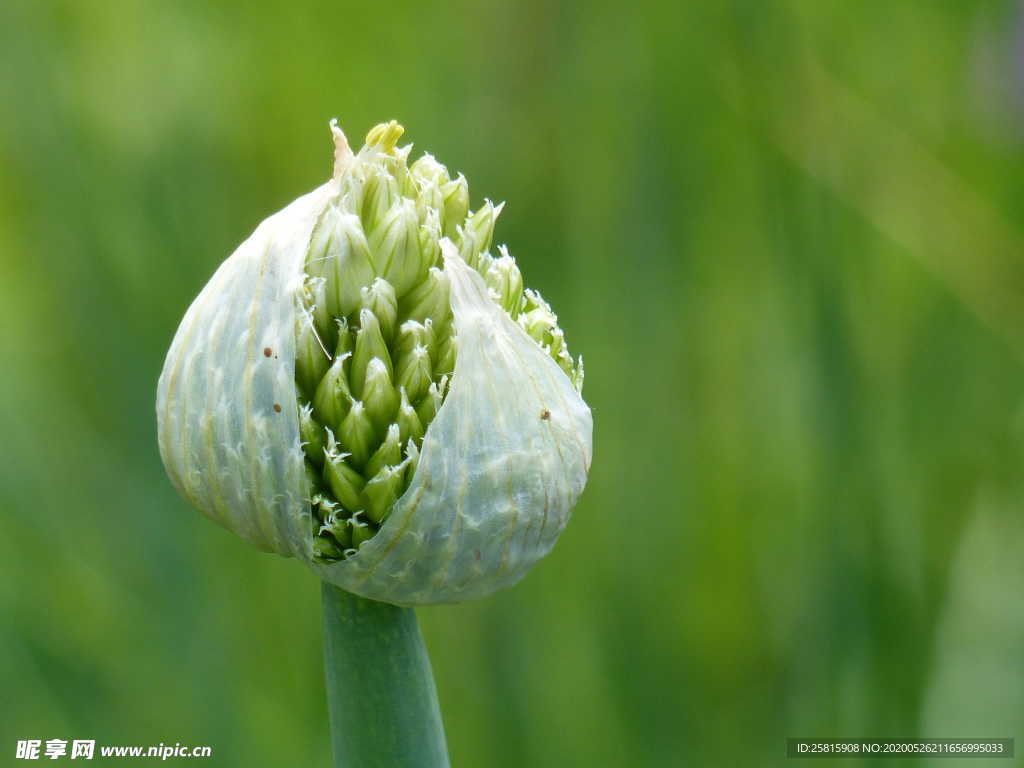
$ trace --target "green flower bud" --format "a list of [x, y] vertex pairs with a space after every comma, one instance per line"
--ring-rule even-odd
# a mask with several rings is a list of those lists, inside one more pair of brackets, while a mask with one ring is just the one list
[[313, 408], [320, 423], [332, 429], [337, 430], [347, 414], [352, 397], [345, 368], [350, 353], [346, 353], [336, 358], [320, 382], [316, 390], [313, 401]]
[[[320, 475], [317, 471], [314, 461], [306, 461], [304, 465], [307, 486], [309, 490], [309, 496], [305, 497], [313, 503], [312, 499], [316, 497], [322, 490], [322, 483]], [[320, 460], [323, 461], [323, 456]]]
[[320, 279], [324, 286], [323, 307], [333, 318], [343, 317], [353, 312], [360, 305], [361, 287], [369, 284], [375, 276], [374, 265], [370, 255], [370, 248], [358, 217], [343, 211], [336, 205], [330, 205], [325, 210], [313, 233], [309, 252], [306, 258], [306, 270], [309, 275]]
[[447, 378], [443, 378], [440, 382], [432, 382], [426, 394], [420, 401], [416, 408], [416, 412], [421, 424], [430, 424], [440, 409], [443, 402], [447, 382]]
[[398, 305], [395, 292], [391, 284], [381, 278], [376, 278], [370, 285], [361, 289], [361, 308], [367, 310], [375, 317], [380, 327], [382, 337], [386, 343], [391, 343], [396, 329], [398, 313]]
[[517, 315], [522, 302], [524, 289], [522, 276], [514, 260], [508, 253], [504, 246], [499, 246], [500, 257], [492, 260], [484, 273], [485, 282], [492, 291], [495, 299], [514, 319]]
[[573, 373], [574, 362], [568, 352], [564, 337], [564, 333], [561, 329], [557, 327], [551, 330], [550, 335], [552, 340], [549, 349], [549, 354], [570, 377]]
[[364, 512], [369, 520], [375, 523], [381, 523], [387, 516], [404, 489], [405, 481], [404, 466], [386, 466], [381, 469], [366, 485], [363, 491]]
[[485, 284], [486, 282], [486, 275], [493, 265], [495, 261], [494, 257], [488, 252], [484, 251], [475, 256], [476, 262], [474, 268], [479, 274], [485, 278]]
[[415, 473], [418, 467], [420, 453], [416, 442], [410, 440], [406, 445], [406, 458], [405, 462], [406, 484], [411, 484], [415, 476]]
[[329, 349], [333, 344], [333, 326], [326, 296], [327, 284], [324, 279], [312, 276], [307, 276], [303, 296], [304, 305], [308, 308], [311, 313], [315, 329], [319, 338], [325, 347]]
[[420, 345], [429, 349], [434, 349], [435, 339], [433, 331], [433, 323], [428, 319], [424, 324], [415, 320], [408, 320], [401, 325], [395, 352], [396, 358], [402, 358], [412, 354], [413, 349]]
[[458, 227], [462, 225], [468, 213], [469, 207], [469, 199], [468, 184], [463, 175], [459, 174], [457, 178], [442, 185], [441, 189], [444, 202], [444, 208], [442, 214], [442, 232], [445, 237], [452, 238], [456, 235]]
[[314, 538], [313, 547], [313, 554], [317, 559], [327, 561], [334, 561], [343, 557], [343, 548], [337, 543], [333, 537], [319, 535]]
[[572, 372], [569, 376], [572, 383], [577, 393], [581, 393], [584, 380], [584, 362], [581, 354], [575, 361], [575, 365]]
[[393, 383], [390, 370], [379, 358], [373, 358], [368, 365], [362, 400], [367, 415], [373, 424], [377, 432], [382, 434], [390, 422], [392, 422], [399, 406], [400, 396]]
[[364, 466], [372, 454], [376, 445], [376, 430], [361, 401], [353, 401], [351, 407], [338, 432], [342, 436], [344, 448], [351, 454], [352, 460], [356, 467], [360, 468]]
[[423, 223], [419, 226], [419, 241], [422, 260], [423, 265], [428, 268], [436, 266], [440, 262], [441, 254], [440, 244], [441, 232], [438, 210], [432, 208], [427, 210]]
[[302, 308], [296, 315], [296, 352], [295, 363], [297, 383], [307, 397], [312, 397], [324, 375], [330, 367], [331, 359], [315, 329], [312, 313], [306, 308]]
[[334, 358], [345, 358], [346, 362], [350, 361], [354, 350], [354, 336], [349, 326], [347, 318], [341, 317], [336, 320], [336, 330], [338, 338], [335, 347]]
[[436, 357], [434, 361], [434, 371], [435, 375], [446, 376], [452, 375], [455, 369], [457, 340], [453, 334], [446, 334], [436, 349]]
[[[374, 169], [369, 172], [368, 178], [362, 186], [363, 202], [361, 213], [362, 224], [368, 233], [377, 233], [382, 225], [387, 212], [399, 201], [403, 199], [401, 195], [396, 182], [391, 176], [381, 169]], [[372, 249], [377, 252], [376, 248]]]
[[423, 439], [424, 429], [417, 413], [410, 403], [407, 394], [403, 387], [400, 391], [400, 403], [396, 421], [400, 434], [400, 444], [404, 445], [412, 441], [417, 444]]
[[307, 403], [301, 405], [299, 411], [299, 419], [300, 437], [302, 441], [303, 449], [310, 462], [317, 467], [321, 467], [324, 462], [324, 455], [326, 434], [323, 426], [313, 418], [313, 407]]
[[379, 321], [373, 313], [365, 309], [360, 312], [360, 326], [356, 334], [355, 347], [350, 373], [353, 395], [358, 398], [363, 396], [363, 390], [369, 364], [372, 359], [377, 359], [382, 361], [388, 369], [389, 377], [393, 375], [390, 354], [382, 333]]
[[459, 226], [458, 231], [457, 239], [459, 243], [459, 255], [465, 263], [477, 272], [481, 272], [481, 266], [486, 270], [487, 262], [486, 257], [481, 258], [483, 253], [481, 235], [476, 229], [465, 229]]
[[471, 233], [478, 245], [477, 252], [487, 252], [491, 244], [495, 223], [505, 204], [502, 203], [495, 207], [488, 199], [483, 206], [467, 220], [464, 230], [467, 234]]
[[[337, 549], [344, 550], [352, 547], [352, 525], [349, 518], [341, 516], [336, 512], [332, 512], [326, 519], [323, 525], [316, 532], [321, 535], [328, 534], [335, 540]], [[333, 554], [329, 556], [321, 555], [322, 560], [338, 560], [343, 555]]]
[[468, 184], [428, 155], [409, 165], [410, 148], [397, 146], [403, 128], [394, 122], [375, 127], [355, 155], [337, 129], [334, 178], [269, 219], [224, 263], [188, 310], [168, 353], [158, 388], [157, 411], [161, 454], [171, 479], [185, 497], [203, 512], [263, 550], [299, 557], [324, 579], [365, 597], [402, 604], [464, 600], [514, 583], [552, 547], [585, 483], [591, 455], [591, 414], [579, 395], [583, 365], [570, 356], [556, 315], [538, 293], [525, 289], [518, 267], [502, 246], [496, 259], [488, 253], [500, 207], [486, 202], [470, 217]]
[[397, 424], [391, 424], [388, 428], [386, 438], [368, 462], [364, 471], [366, 476], [371, 478], [378, 474], [387, 466], [395, 466], [401, 463], [402, 457], [400, 438], [400, 430]]
[[397, 295], [402, 296], [414, 285], [422, 272], [423, 260], [420, 248], [420, 225], [414, 201], [402, 198], [388, 210], [370, 236], [370, 246], [374, 253], [377, 270], [388, 282], [392, 284]]
[[[432, 183], [436, 184], [439, 188], [450, 181], [447, 169], [430, 154], [424, 154], [410, 166], [409, 172], [421, 188], [425, 185]], [[436, 207], [442, 207], [443, 202]], [[468, 200], [468, 186], [466, 199]]]
[[435, 240], [439, 240], [441, 235], [440, 230], [440, 219], [437, 211], [443, 210], [444, 200], [440, 185], [434, 179], [420, 183], [416, 187], [416, 208], [421, 225], [426, 223], [432, 219], [431, 223], [434, 229]]
[[376, 530], [375, 526], [371, 525], [365, 518], [365, 513], [361, 511], [355, 514], [351, 520], [351, 534], [352, 546], [357, 549], [364, 543], [374, 536]]
[[426, 393], [432, 382], [432, 374], [430, 354], [425, 346], [416, 346], [409, 354], [399, 358], [397, 366], [396, 377], [397, 385], [405, 390], [413, 401], [418, 401]]
[[346, 510], [351, 511], [359, 509], [361, 505], [360, 495], [365, 484], [363, 476], [346, 462], [347, 454], [337, 454], [328, 454], [324, 467], [324, 477], [332, 494]]
[[428, 269], [426, 279], [421, 282], [403, 297], [400, 306], [402, 316], [422, 323], [428, 319], [432, 321], [436, 327], [446, 323], [450, 317], [450, 288], [448, 279], [440, 269], [433, 267]]
[[547, 303], [539, 293], [526, 288], [525, 295], [526, 300], [524, 310], [519, 316], [518, 321], [525, 331], [539, 344], [543, 347], [550, 347], [554, 340], [551, 332], [557, 328], [557, 318]]

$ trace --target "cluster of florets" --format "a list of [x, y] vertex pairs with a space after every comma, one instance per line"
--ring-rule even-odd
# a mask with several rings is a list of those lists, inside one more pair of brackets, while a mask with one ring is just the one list
[[371, 129], [364, 147], [343, 167], [336, 192], [314, 228], [306, 261], [297, 332], [296, 374], [300, 411], [300, 430], [311, 491], [315, 556], [325, 560], [345, 559], [374, 534], [413, 478], [425, 432], [444, 401], [455, 367], [457, 350], [449, 299], [449, 283], [441, 262], [441, 238], [453, 241], [461, 257], [482, 276], [493, 299], [561, 366], [579, 391], [583, 376], [582, 362], [572, 360], [553, 311], [537, 292], [526, 289], [515, 261], [501, 245], [496, 258], [489, 253], [495, 221], [503, 206], [487, 203], [470, 213], [468, 184], [461, 174], [454, 178], [429, 154], [408, 165], [411, 146], [395, 146], [404, 130], [394, 122]]

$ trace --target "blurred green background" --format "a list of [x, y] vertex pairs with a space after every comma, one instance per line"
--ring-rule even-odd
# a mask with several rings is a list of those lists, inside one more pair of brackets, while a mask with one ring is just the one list
[[784, 765], [786, 736], [1024, 736], [1024, 83], [1024, 16], [1016, 2], [818, 2], [435, 3], [4, 1], [0, 9], [0, 756], [12, 761], [17, 738], [92, 738], [104, 744], [209, 743], [217, 766], [329, 765], [316, 581], [297, 563], [257, 553], [186, 506], [169, 485], [157, 454], [153, 402], [162, 359], [184, 310], [215, 268], [262, 219], [328, 178], [332, 159], [327, 120], [337, 115], [354, 143], [378, 120], [401, 119], [408, 139], [468, 176], [473, 200], [508, 200], [497, 234], [558, 312], [572, 349], [587, 359], [585, 395], [595, 414], [595, 458], [588, 488], [555, 552], [515, 588], [478, 603], [422, 609], [455, 766]]

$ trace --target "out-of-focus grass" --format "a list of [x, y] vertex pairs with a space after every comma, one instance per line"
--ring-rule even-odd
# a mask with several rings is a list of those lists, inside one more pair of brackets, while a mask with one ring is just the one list
[[379, 119], [400, 118], [410, 139], [469, 176], [473, 197], [509, 200], [497, 233], [559, 313], [573, 351], [585, 354], [597, 449], [590, 485], [556, 552], [517, 588], [479, 603], [422, 610], [456, 765], [781, 765], [785, 736], [1019, 736], [1022, 626], [1012, 602], [1020, 591], [1020, 442], [1024, 211], [1018, 9], [1011, 3], [642, 3], [623, 8], [531, 2], [343, 7], [325, 2], [264, 3], [15, 2], [0, 5], [0, 554], [0, 681], [6, 702], [0, 750], [23, 738], [94, 738], [103, 743], [211, 743], [217, 765], [327, 764], [316, 584], [297, 564], [257, 554], [186, 507], [166, 482], [156, 451], [152, 405], [161, 360], [183, 310], [218, 264], [262, 218], [323, 180], [331, 167], [326, 120], [337, 115], [353, 140]]

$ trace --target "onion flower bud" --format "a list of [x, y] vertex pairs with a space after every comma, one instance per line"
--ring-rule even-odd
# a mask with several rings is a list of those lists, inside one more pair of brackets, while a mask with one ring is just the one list
[[592, 415], [581, 397], [582, 359], [572, 359], [554, 313], [540, 294], [525, 287], [516, 262], [502, 245], [496, 258], [489, 251], [501, 205], [486, 204], [472, 212], [467, 181], [427, 154], [409, 165], [410, 148], [396, 145], [404, 130], [395, 121], [372, 128], [361, 151], [354, 154], [334, 122], [335, 164], [333, 179], [269, 218], [224, 262], [186, 312], [168, 353], [158, 386], [157, 413], [160, 454], [173, 484], [194, 507], [262, 550], [302, 559], [325, 581], [366, 598], [403, 605], [450, 602], [479, 597], [517, 581], [552, 548], [585, 484], [591, 460]]

